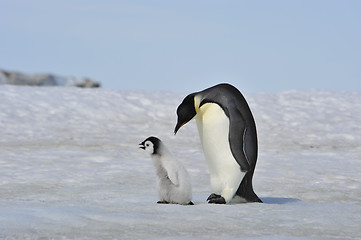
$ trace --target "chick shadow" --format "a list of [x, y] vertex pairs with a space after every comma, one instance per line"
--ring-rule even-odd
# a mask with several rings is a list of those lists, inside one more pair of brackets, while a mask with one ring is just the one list
[[266, 204], [280, 204], [278, 205], [287, 204], [301, 202], [302, 202], [302, 200], [295, 198], [289, 198], [273, 197], [261, 197], [261, 200]]

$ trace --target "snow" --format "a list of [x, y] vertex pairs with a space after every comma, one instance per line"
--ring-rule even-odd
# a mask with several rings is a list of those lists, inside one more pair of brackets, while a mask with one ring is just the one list
[[[174, 136], [173, 132], [176, 121], [175, 109], [186, 94], [163, 92], [131, 92], [106, 90], [51, 87], [18, 87], [3, 85], [0, 89], [0, 239], [7, 239], [262, 239], [361, 239], [361, 211], [361, 92], [333, 92], [317, 90], [245, 94], [256, 119], [259, 137], [259, 156], [254, 179], [254, 189], [265, 204], [208, 205], [205, 200], [211, 192], [206, 164], [201, 148], [195, 122], [188, 123]], [[155, 172], [149, 155], [138, 148], [138, 144], [151, 134], [161, 138], [174, 155], [188, 170], [192, 178], [194, 206], [158, 205], [155, 181]]]

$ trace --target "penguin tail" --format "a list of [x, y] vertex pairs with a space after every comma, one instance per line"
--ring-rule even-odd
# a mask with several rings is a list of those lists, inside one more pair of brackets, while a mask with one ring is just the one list
[[242, 181], [236, 193], [238, 196], [244, 199], [248, 202], [257, 202], [262, 203], [262, 201], [256, 194], [253, 189], [252, 182], [253, 175], [254, 171], [254, 169], [251, 171], [247, 172]]

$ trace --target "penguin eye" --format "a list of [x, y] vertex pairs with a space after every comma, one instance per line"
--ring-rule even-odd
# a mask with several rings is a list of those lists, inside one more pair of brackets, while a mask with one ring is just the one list
[[149, 143], [147, 143], [146, 146], [149, 147]]

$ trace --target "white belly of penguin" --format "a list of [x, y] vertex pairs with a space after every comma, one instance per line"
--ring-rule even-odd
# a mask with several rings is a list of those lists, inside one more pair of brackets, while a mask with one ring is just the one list
[[216, 194], [220, 194], [228, 202], [233, 198], [238, 188], [245, 173], [241, 172], [240, 166], [234, 158], [230, 148], [229, 139], [229, 120], [220, 106], [214, 103], [206, 103], [200, 108], [198, 113], [196, 116], [197, 125], [205, 156], [208, 165], [210, 176], [210, 180], [212, 189]]

